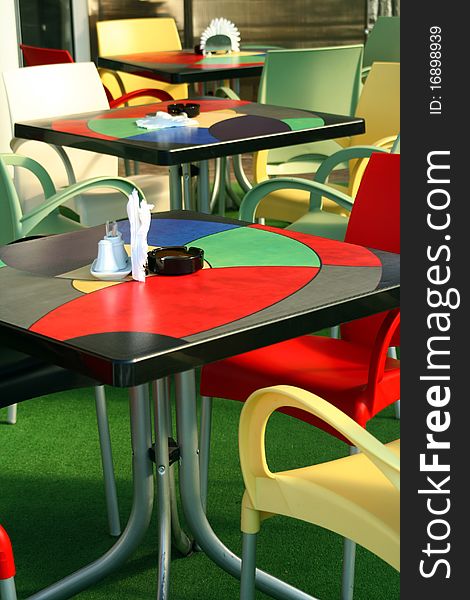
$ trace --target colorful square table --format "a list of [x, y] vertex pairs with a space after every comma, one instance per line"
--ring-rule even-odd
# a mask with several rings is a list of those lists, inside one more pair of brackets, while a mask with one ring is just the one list
[[183, 178], [185, 182], [185, 207], [190, 208], [189, 163], [195, 162], [201, 165], [199, 211], [208, 212], [209, 186], [207, 160], [215, 158], [274, 148], [359, 134], [365, 131], [364, 119], [268, 105], [239, 100], [211, 99], [200, 99], [200, 114], [195, 126], [176, 127], [150, 131], [136, 126], [136, 120], [159, 111], [165, 111], [169, 103], [165, 102], [27, 122], [15, 124], [15, 137], [38, 140], [59, 146], [68, 146], [143, 162], [170, 167], [170, 192], [171, 208], [176, 209], [183, 207], [179, 165], [183, 165]]
[[[67, 598], [88, 587], [122, 564], [137, 547], [149, 524], [153, 503], [153, 476], [149, 450], [151, 446], [149, 404], [146, 392], [147, 382], [158, 379], [155, 389], [161, 394], [161, 378], [176, 373], [178, 437], [181, 495], [187, 521], [197, 543], [215, 562], [235, 576], [240, 576], [240, 560], [216, 537], [207, 520], [200, 500], [196, 406], [193, 369], [200, 365], [394, 307], [399, 304], [399, 255], [290, 231], [185, 211], [174, 211], [154, 215], [148, 237], [149, 246], [190, 245], [204, 249], [205, 268], [187, 276], [149, 276], [144, 284], [127, 279], [120, 282], [97, 281], [90, 274], [90, 266], [97, 253], [97, 244], [104, 234], [104, 226], [0, 247], [0, 343], [88, 375], [107, 384], [129, 388], [133, 459], [133, 506], [128, 524], [119, 541], [102, 557], [31, 598], [35, 600]], [[159, 598], [167, 598], [170, 549], [170, 523], [168, 469], [168, 421], [160, 394], [156, 406], [160, 427], [156, 452], [159, 499], [160, 544], [159, 555]], [[260, 589], [276, 597], [303, 598], [299, 591], [259, 570], [257, 580]], [[129, 243], [129, 223], [122, 220], [118, 226]]]
[[98, 66], [107, 69], [125, 72], [173, 84], [205, 82], [246, 77], [260, 76], [263, 68], [265, 56], [265, 51], [244, 51], [222, 55], [203, 56], [190, 50], [180, 50], [178, 51], [168, 51], [137, 53], [102, 57], [98, 57]]

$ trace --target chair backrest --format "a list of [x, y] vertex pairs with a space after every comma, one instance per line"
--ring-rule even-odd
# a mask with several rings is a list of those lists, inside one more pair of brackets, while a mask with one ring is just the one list
[[[377, 153], [372, 155], [363, 176], [350, 216], [345, 238], [346, 242], [395, 253], [400, 253], [400, 154]], [[364, 318], [341, 325], [341, 339], [352, 340], [372, 346], [378, 331], [387, 313], [381, 313], [370, 317]], [[392, 340], [392, 346], [399, 346], [399, 335], [397, 331]]]
[[352, 137], [351, 145], [372, 145], [379, 140], [385, 137], [398, 135], [400, 128], [400, 63], [386, 62], [375, 62], [364, 84], [355, 112], [356, 116], [364, 118], [366, 123], [366, 132]]
[[[136, 18], [99, 21], [96, 24], [98, 47], [98, 55], [103, 56], [110, 56], [144, 52], [152, 52], [178, 50], [182, 48], [175, 20], [171, 18]], [[166, 90], [176, 99], [187, 98], [188, 94], [188, 88], [187, 84], [173, 85], [126, 73], [119, 72], [119, 76], [124, 86], [124, 91], [129, 92], [137, 89], [153, 87]], [[110, 90], [115, 98], [124, 92], [119, 89], [115, 78], [112, 74], [104, 72], [101, 75], [104, 83]]]
[[[12, 131], [15, 122], [109, 109], [108, 100], [95, 65], [91, 63], [55, 64], [21, 68], [4, 72], [3, 76], [9, 108]], [[77, 182], [90, 177], [118, 174], [118, 158], [81, 150], [67, 148], [66, 152], [71, 161]], [[63, 163], [56, 151], [46, 143], [31, 141], [21, 145], [21, 153], [37, 160], [44, 165], [58, 189], [69, 184]], [[15, 184], [26, 211], [30, 210], [42, 200], [42, 191], [33, 177], [28, 173], [18, 170], [15, 174]]]
[[[260, 103], [347, 115], [353, 115], [358, 101], [361, 87], [361, 70], [363, 49], [361, 45], [306, 49], [275, 50], [267, 53], [259, 87], [258, 99]], [[336, 142], [327, 141], [299, 145], [292, 147], [270, 150], [268, 163], [283, 163], [295, 157], [304, 155], [315, 156], [328, 155], [337, 149]]]
[[360, 90], [360, 77], [363, 47], [359, 45], [308, 49], [275, 50], [267, 53], [259, 87], [258, 101], [262, 103], [347, 115], [353, 115], [358, 101]]
[[69, 51], [64, 49], [56, 49], [46, 48], [22, 44], [19, 45], [22, 51], [24, 60], [26, 66], [36, 66], [50, 64], [73, 63], [74, 61]]
[[[51, 64], [71, 63], [75, 62], [69, 51], [64, 49], [54, 49], [20, 44], [23, 55], [25, 66], [35, 66]], [[110, 91], [105, 86], [105, 92], [109, 102], [113, 102], [113, 97]]]
[[373, 62], [379, 61], [394, 62], [400, 62], [400, 16], [379, 16], [367, 39], [364, 50], [363, 66], [367, 67], [371, 66]]

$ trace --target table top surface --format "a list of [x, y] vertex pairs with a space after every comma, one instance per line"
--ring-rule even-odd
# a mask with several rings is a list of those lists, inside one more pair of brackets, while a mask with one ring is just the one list
[[122, 71], [175, 84], [199, 82], [257, 76], [261, 75], [265, 57], [265, 51], [243, 51], [232, 54], [204, 56], [188, 50], [136, 53], [114, 56], [98, 57], [98, 66], [114, 70]]
[[[134, 385], [339, 323], [399, 305], [399, 256], [305, 234], [186, 211], [174, 211], [154, 215], [148, 237], [149, 246], [193, 245], [205, 251], [205, 268], [190, 275], [172, 276], [150, 275], [143, 284], [127, 278], [121, 282], [98, 281], [90, 275], [90, 266], [97, 253], [98, 241], [104, 236], [104, 226], [0, 247], [0, 342], [91, 376], [105, 383], [124, 387]], [[120, 221], [119, 227], [127, 244], [130, 239], [128, 221]]]
[[167, 111], [168, 102], [127, 107], [90, 113], [45, 119], [15, 124], [15, 134], [17, 138], [33, 139], [57, 145], [74, 147], [159, 165], [174, 165], [243, 153], [359, 134], [365, 131], [364, 119], [240, 101], [208, 98], [188, 101], [200, 103], [200, 114], [196, 119], [198, 126], [174, 127], [151, 131], [137, 126], [135, 121], [158, 111]]

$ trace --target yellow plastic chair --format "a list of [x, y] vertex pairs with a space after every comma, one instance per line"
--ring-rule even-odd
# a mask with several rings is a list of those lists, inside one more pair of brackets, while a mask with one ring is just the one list
[[[132, 19], [124, 19], [100, 21], [96, 23], [99, 56], [112, 56], [143, 52], [152, 52], [181, 50], [182, 48], [175, 20], [171, 18], [136, 18]], [[188, 97], [188, 84], [170, 84], [127, 73], [100, 69], [101, 76], [103, 83], [111, 92], [113, 97], [139, 89], [153, 87], [167, 91], [175, 99], [184, 99]], [[129, 105], [137, 102], [130, 101]]]
[[[316, 395], [292, 386], [274, 386], [254, 392], [246, 402], [241, 413], [239, 432], [239, 446], [241, 466], [246, 489], [242, 500], [241, 525], [243, 536], [241, 587], [240, 599], [245, 600], [254, 599], [255, 585], [256, 539], [261, 521], [275, 515], [283, 515], [309, 522], [337, 533], [362, 545], [399, 571], [400, 541], [399, 518], [400, 490], [399, 439], [385, 446], [341, 411]], [[267, 464], [264, 438], [267, 422], [272, 413], [282, 407], [293, 407], [309, 412], [332, 426], [358, 448], [360, 453], [325, 463], [281, 472], [271, 472]]]
[[[355, 113], [357, 117], [365, 118], [366, 133], [336, 140], [338, 152], [345, 148], [360, 146], [371, 146], [387, 149], [399, 133], [400, 121], [400, 64], [375, 62], [363, 87]], [[275, 219], [292, 223], [308, 213], [310, 197], [308, 193], [296, 190], [279, 190], [268, 195], [257, 208], [256, 217]], [[339, 187], [351, 196], [355, 196], [365, 164], [354, 161], [349, 164], [349, 184], [345, 187]], [[268, 151], [262, 151], [255, 154], [254, 167], [254, 178], [256, 184], [269, 179], [268, 164]], [[322, 207], [328, 211], [346, 216], [348, 214], [325, 199]], [[341, 160], [336, 161], [333, 153], [329, 158], [331, 162], [330, 172], [345, 160], [340, 154]], [[324, 177], [321, 182], [326, 182]]]

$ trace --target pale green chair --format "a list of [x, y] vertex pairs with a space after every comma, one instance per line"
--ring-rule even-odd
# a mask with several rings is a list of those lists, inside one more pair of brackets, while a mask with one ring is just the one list
[[[118, 177], [99, 177], [79, 182], [57, 192], [53, 182], [47, 171], [38, 162], [31, 158], [16, 154], [0, 154], [0, 196], [3, 200], [0, 204], [0, 244], [5, 244], [28, 236], [54, 234], [68, 232], [84, 228], [79, 223], [59, 213], [59, 207], [72, 198], [88, 190], [102, 188], [115, 190], [123, 194], [122, 203], [126, 206], [126, 198], [136, 187], [131, 181]], [[12, 179], [9, 167], [19, 167], [27, 170], [37, 177], [44, 193], [44, 198], [42, 202], [30, 210], [25, 210]], [[142, 198], [142, 192], [138, 190]]]
[[364, 49], [363, 65], [362, 74], [363, 78], [367, 76], [373, 63], [376, 62], [400, 62], [400, 16], [379, 16], [374, 26], [368, 36]]
[[[361, 73], [363, 50], [362, 45], [336, 47], [280, 50], [272, 50], [267, 53], [259, 87], [258, 103], [353, 116], [361, 90]], [[253, 162], [254, 184], [272, 176], [313, 173], [324, 158], [337, 151], [341, 146], [333, 139], [255, 153]], [[244, 192], [250, 191], [252, 184], [243, 171], [240, 156], [234, 156], [233, 166], [236, 179]], [[284, 219], [286, 211], [281, 211], [281, 215], [265, 215], [269, 218], [292, 221], [305, 212], [306, 206]], [[216, 95], [236, 99], [239, 97], [229, 88], [223, 87], [216, 90]]]
[[[361, 89], [361, 72], [363, 52], [363, 45], [354, 45], [322, 48], [274, 50], [267, 53], [259, 87], [258, 103], [345, 115], [354, 115]], [[314, 164], [338, 150], [338, 143], [332, 140], [303, 144], [269, 151], [266, 163], [266, 176], [311, 173], [315, 171]], [[236, 99], [236, 94], [228, 88], [219, 88], [215, 94]], [[245, 182], [239, 181], [245, 191], [250, 188]], [[255, 182], [259, 170], [255, 160]]]
[[[361, 89], [360, 79], [363, 49], [361, 45], [322, 48], [269, 51], [267, 55], [261, 78], [258, 96], [259, 103], [344, 115], [354, 115]], [[267, 175], [284, 175], [313, 172], [312, 163], [338, 150], [338, 144], [332, 140], [304, 144], [268, 151]]]

